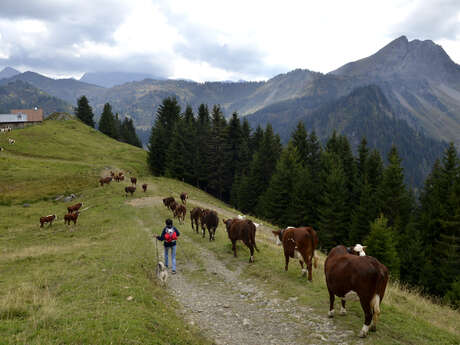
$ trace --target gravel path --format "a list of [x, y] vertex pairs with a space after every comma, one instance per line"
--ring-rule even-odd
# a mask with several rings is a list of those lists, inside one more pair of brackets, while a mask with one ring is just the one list
[[[263, 282], [255, 279], [248, 279], [241, 276], [242, 264], [233, 270], [229, 270], [221, 260], [212, 252], [201, 246], [199, 242], [191, 239], [194, 234], [184, 232], [181, 235], [181, 242], [193, 246], [200, 251], [200, 262], [212, 262], [212, 265], [201, 265], [191, 257], [179, 262], [177, 275], [169, 274], [167, 285], [182, 307], [181, 313], [188, 322], [200, 328], [206, 336], [214, 341], [216, 345], [305, 344], [363, 344], [362, 340], [356, 337], [353, 331], [347, 331], [339, 330], [335, 327], [334, 322], [325, 315], [318, 315], [309, 307], [298, 305], [296, 296], [285, 299], [278, 296], [278, 291], [272, 291], [265, 288]], [[137, 206], [145, 205], [149, 202], [145, 200], [139, 202]], [[221, 214], [227, 215], [229, 211], [217, 210]], [[151, 198], [150, 202], [159, 202]]]

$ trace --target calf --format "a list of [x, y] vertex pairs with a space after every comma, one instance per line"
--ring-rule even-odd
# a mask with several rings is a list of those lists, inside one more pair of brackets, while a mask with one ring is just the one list
[[57, 219], [57, 217], [54, 213], [53, 215], [43, 216], [45, 217], [40, 217], [40, 227], [44, 227], [42, 226], [46, 223], [49, 223], [50, 226], [52, 226], [52, 222], [56, 219]]
[[128, 195], [129, 192], [131, 195], [132, 196], [136, 189], [136, 187], [132, 186], [126, 186], [125, 189], [125, 194], [126, 192], [125, 197], [129, 196]]
[[8, 138], [9, 145], [10, 144], [15, 144], [15, 140], [10, 138]]
[[186, 199], [188, 199], [188, 194], [184, 192], [183, 191], [180, 195], [181, 202], [184, 204], [186, 204]]
[[143, 192], [146, 192], [148, 184], [147, 186], [147, 184], [143, 184], [142, 186]]
[[[316, 231], [311, 227], [301, 227], [297, 228], [289, 227], [288, 228], [272, 232], [283, 246], [285, 258], [285, 270], [288, 271], [289, 258], [297, 258], [301, 266], [303, 276], [305, 276], [308, 270], [308, 280], [312, 282], [312, 262], [313, 258], [317, 268], [317, 261], [315, 258], [315, 252], [318, 242], [318, 237]], [[306, 266], [304, 270], [304, 262]]]
[[136, 185], [137, 183], [137, 178], [135, 177], [131, 177], [130, 180], [132, 184], [132, 185]]
[[174, 213], [174, 217], [177, 217], [180, 223], [182, 223], [184, 221], [186, 213], [186, 207], [183, 205], [178, 205], [175, 210]]
[[205, 237], [205, 225], [207, 229], [209, 234], [209, 241], [215, 240], [215, 233], [219, 223], [217, 212], [216, 212], [212, 210], [204, 210], [202, 214], [201, 224], [203, 237]]
[[350, 249], [340, 245], [333, 248], [328, 255], [324, 266], [327, 286], [330, 299], [330, 307], [328, 315], [333, 318], [334, 312], [334, 302], [335, 296], [342, 297], [342, 303], [341, 314], [346, 314], [345, 303], [345, 295], [353, 291], [358, 295], [365, 317], [364, 324], [359, 336], [364, 337], [367, 335], [369, 330], [375, 331], [380, 311], [380, 304], [383, 299], [388, 279], [388, 269], [375, 258], [368, 256], [361, 256], [350, 254]]
[[250, 251], [250, 255], [249, 262], [254, 262], [254, 249], [259, 250], [256, 245], [255, 240], [256, 228], [253, 222], [247, 219], [243, 220], [238, 219], [228, 219], [223, 221], [226, 226], [228, 236], [232, 243], [232, 249], [234, 253], [234, 257], [237, 257], [236, 250], [236, 241], [241, 240], [248, 247]]
[[[198, 225], [202, 211], [204, 211], [199, 207], [195, 207], [194, 209], [190, 211], [190, 216], [192, 231], [195, 230], [197, 234], [199, 232]], [[194, 230], [194, 226], [195, 224], [195, 228]]]
[[68, 213], [72, 213], [77, 211], [82, 207], [83, 203], [81, 202], [74, 205], [70, 206], [67, 207]]
[[78, 212], [73, 213], [69, 213], [64, 216], [64, 220], [65, 224], [70, 225], [70, 222], [73, 221], [75, 226], [80, 212], [76, 211]]

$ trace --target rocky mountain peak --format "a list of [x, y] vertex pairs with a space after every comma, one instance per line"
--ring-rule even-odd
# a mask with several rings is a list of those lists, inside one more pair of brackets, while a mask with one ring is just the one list
[[9, 67], [5, 67], [4, 69], [0, 71], [0, 79], [9, 78], [16, 75], [20, 74], [21, 72], [18, 71], [13, 68]]
[[426, 40], [422, 41], [417, 39], [410, 41], [405, 36], [401, 36], [382, 48], [374, 54], [366, 58], [349, 63], [330, 73], [332, 74], [365, 77], [373, 79], [391, 79], [395, 78], [412, 79], [418, 79], [423, 78], [439, 82], [443, 82], [451, 80], [458, 80], [460, 77], [460, 66], [453, 62], [441, 46], [436, 44], [430, 40]]

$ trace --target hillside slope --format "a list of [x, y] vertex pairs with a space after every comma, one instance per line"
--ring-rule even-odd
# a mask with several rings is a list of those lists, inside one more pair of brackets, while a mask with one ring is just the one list
[[[0, 181], [0, 203], [8, 204], [26, 200], [31, 201], [48, 198], [66, 193], [74, 193], [83, 188], [95, 186], [102, 170], [108, 167], [115, 169], [120, 168], [142, 175], [147, 174], [146, 159], [146, 151], [114, 140], [75, 119], [71, 118], [63, 121], [45, 120], [42, 124], [29, 127], [0, 136], [0, 146], [6, 148], [0, 154]], [[15, 138], [16, 145], [8, 145], [7, 137]]]

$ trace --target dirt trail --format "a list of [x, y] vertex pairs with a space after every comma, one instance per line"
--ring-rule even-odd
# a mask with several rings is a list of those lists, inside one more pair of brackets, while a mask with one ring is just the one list
[[[318, 315], [310, 308], [298, 305], [296, 297], [284, 298], [278, 296], [278, 291], [264, 290], [264, 284], [256, 279], [248, 279], [241, 276], [242, 265], [237, 265], [234, 270], [229, 270], [221, 260], [212, 252], [201, 246], [199, 241], [191, 240], [195, 234], [182, 231], [181, 242], [194, 247], [200, 254], [199, 259], [190, 255], [181, 261], [176, 275], [169, 274], [168, 287], [182, 307], [181, 313], [186, 320], [200, 328], [206, 336], [213, 340], [218, 345], [295, 344], [363, 344], [352, 331], [337, 330], [331, 319], [324, 315]], [[162, 198], [143, 198], [130, 201], [133, 206], [141, 207], [160, 203]], [[191, 201], [196, 206], [212, 208], [218, 212], [220, 216], [231, 217], [237, 216], [231, 212], [201, 202]], [[213, 264], [201, 266], [200, 262]]]

